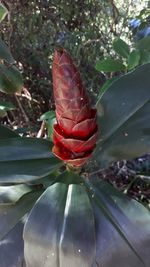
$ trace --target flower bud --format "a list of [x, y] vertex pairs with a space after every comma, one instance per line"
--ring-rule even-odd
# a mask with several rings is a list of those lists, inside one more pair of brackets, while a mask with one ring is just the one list
[[52, 71], [53, 79], [53, 87], [56, 110], [56, 116], [57, 122], [54, 126], [53, 142], [54, 142], [53, 152], [56, 156], [72, 166], [82, 166], [88, 159], [91, 155], [95, 146], [96, 142], [98, 129], [96, 119], [96, 109], [92, 108], [90, 104], [90, 101], [85, 88], [82, 82], [80, 74], [77, 69], [70, 56], [64, 49], [59, 49], [55, 51], [54, 56]]

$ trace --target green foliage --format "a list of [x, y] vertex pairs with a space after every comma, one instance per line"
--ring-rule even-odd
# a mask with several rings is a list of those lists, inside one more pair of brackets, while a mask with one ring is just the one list
[[146, 64], [127, 74], [121, 77], [112, 84], [105, 93], [102, 97], [100, 103], [103, 109], [103, 116], [100, 117], [100, 127], [101, 127], [99, 143], [97, 147], [97, 152], [95, 153], [95, 157], [97, 161], [99, 166], [104, 167], [108, 166], [109, 162], [116, 161], [122, 159], [130, 159], [141, 155], [149, 152], [150, 142], [149, 120], [150, 104], [150, 94], [149, 90], [150, 78], [149, 71], [150, 73], [150, 64]]
[[[51, 76], [50, 72], [53, 52], [54, 48], [58, 46], [62, 46], [70, 52], [80, 67], [87, 88], [97, 93], [98, 89], [98, 84], [102, 84], [105, 80], [104, 76], [98, 73], [93, 66], [97, 60], [107, 57], [113, 56], [111, 52], [112, 42], [116, 36], [121, 36], [126, 40], [131, 35], [128, 26], [127, 18], [138, 12], [132, 2], [129, 10], [127, 1], [116, 1], [116, 3], [109, 1], [97, 0], [93, 1], [83, 0], [78, 0], [74, 2], [70, 0], [53, 0], [41, 1], [13, 1], [13, 7], [11, 11], [11, 27], [4, 23], [2, 29], [6, 41], [10, 41], [8, 36], [11, 35], [11, 46], [13, 54], [17, 62], [21, 62], [25, 84], [31, 90], [34, 95], [41, 94], [45, 109], [40, 112], [42, 113], [49, 109], [47, 99], [50, 98], [52, 89]], [[5, 29], [7, 27], [7, 33]]]
[[0, 102], [0, 117], [3, 117], [7, 115], [7, 111], [9, 111], [15, 109], [15, 107], [12, 103], [8, 102]]
[[[21, 137], [15, 132], [0, 124], [0, 262], [3, 267], [21, 266], [34, 267], [48, 266], [53, 267], [79, 266], [90, 267], [102, 266], [107, 267], [128, 267], [149, 267], [150, 257], [149, 251], [150, 243], [150, 214], [148, 210], [136, 201], [127, 197], [95, 175], [91, 176], [88, 172], [88, 163], [83, 170], [73, 170], [55, 158], [51, 151], [52, 143], [48, 140], [26, 137]], [[99, 61], [96, 66], [97, 71], [122, 73], [122, 77], [110, 75], [110, 79], [103, 85], [98, 95], [97, 106], [100, 111], [100, 135], [95, 153], [91, 159], [92, 165], [96, 162], [98, 170], [119, 159], [128, 159], [149, 152], [150, 142], [149, 116], [150, 112], [150, 96], [149, 92], [150, 76], [150, 64], [143, 65], [132, 72], [123, 75], [126, 71], [131, 70], [149, 60], [149, 48], [144, 42], [131, 47], [121, 39], [117, 37], [113, 43], [114, 36], [122, 36], [115, 26], [120, 19], [119, 6], [111, 5], [109, 1], [81, 1], [80, 4], [62, 0], [57, 1], [22, 1], [22, 5], [14, 1], [12, 13], [14, 12], [11, 22], [15, 31], [11, 38], [13, 51], [17, 62], [22, 62], [25, 80], [25, 84], [42, 91], [45, 103], [50, 96], [51, 80], [48, 68], [51, 64], [53, 47], [60, 44], [71, 51], [74, 56], [80, 59], [76, 62], [83, 68], [88, 89], [93, 91], [99, 80], [99, 75], [93, 67], [93, 60]], [[8, 93], [19, 91], [22, 87], [22, 76], [13, 65], [13, 58], [4, 43], [0, 41], [0, 83], [2, 91]], [[40, 117], [40, 121], [45, 121], [48, 129], [48, 137], [52, 139], [52, 130], [55, 119], [55, 111], [48, 111]], [[0, 106], [5, 112], [13, 108], [10, 104], [2, 103]], [[116, 57], [110, 52], [112, 42]], [[60, 38], [63, 31], [65, 37], [62, 42]], [[119, 25], [124, 25], [122, 19]]]
[[128, 67], [127, 65], [128, 70], [134, 69], [135, 67], [139, 65], [141, 56], [140, 53], [140, 51], [138, 50], [132, 50], [130, 54], [129, 53], [128, 62]]
[[49, 111], [41, 115], [40, 120], [41, 121], [51, 120], [52, 119], [56, 117], [55, 113], [56, 112], [52, 110], [50, 111]]
[[52, 142], [53, 138], [53, 126], [56, 121], [56, 116], [55, 111], [51, 110], [52, 111], [49, 111], [45, 113], [42, 115], [41, 114], [40, 121], [45, 121], [48, 132], [48, 136]]
[[1, 3], [0, 4], [0, 22], [3, 20], [8, 13], [8, 11], [6, 7]]
[[62, 165], [62, 164], [58, 159], [54, 157], [51, 151], [51, 146], [50, 142], [45, 140], [33, 138], [8, 138], [4, 137], [6, 138], [0, 140], [0, 170], [1, 168], [0, 177], [0, 185], [11, 185], [16, 184], [33, 182], [39, 180], [44, 177], [46, 177]]
[[122, 57], [124, 58], [128, 58], [130, 51], [130, 49], [126, 42], [125, 43], [122, 39], [118, 38], [114, 40], [113, 45], [114, 50]]
[[96, 104], [98, 108], [98, 105], [102, 97], [110, 86], [114, 83], [113, 82], [117, 80], [119, 78], [117, 77], [113, 77], [109, 79], [103, 84], [103, 85], [100, 89], [100, 91], [97, 98], [97, 104]]
[[[60, 182], [55, 184], [47, 189], [36, 203], [30, 214], [24, 230], [25, 250], [25, 259], [29, 267], [35, 266], [40, 267], [43, 261], [49, 266], [58, 266], [58, 257], [60, 265], [67, 266], [71, 262], [73, 267], [78, 265], [82, 266], [91, 267], [93, 263], [94, 265], [103, 263], [104, 267], [112, 265], [112, 259], [116, 267], [120, 266], [120, 261], [124, 267], [128, 265], [135, 266], [148, 266], [149, 260], [148, 249], [145, 257], [142, 248], [143, 241], [146, 238], [149, 243], [147, 234], [150, 230], [150, 225], [145, 223], [150, 221], [150, 215], [148, 211], [134, 200], [131, 201], [116, 190], [104, 182], [95, 182], [97, 178], [93, 176], [89, 185], [83, 178], [83, 185], [75, 183], [68, 184]], [[75, 182], [81, 179], [69, 171], [60, 176], [62, 177], [69, 176], [70, 180], [74, 177]], [[140, 228], [143, 235], [143, 240], [136, 236]], [[125, 253], [130, 254], [126, 261], [122, 261]], [[102, 242], [107, 237], [108, 243]], [[116, 251], [116, 257], [113, 256], [113, 251]], [[132, 224], [129, 224], [130, 220], [132, 220]], [[68, 244], [74, 244], [70, 247]]]
[[0, 91], [10, 94], [14, 93], [19, 92], [21, 91], [23, 84], [22, 76], [21, 74], [16, 67], [12, 66], [10, 66], [8, 67], [2, 64], [0, 64]]
[[136, 45], [138, 49], [143, 50], [145, 50], [150, 51], [150, 36], [143, 38], [142, 39], [138, 41]]
[[98, 62], [97, 61], [96, 68], [99, 71], [109, 72], [122, 71], [126, 70], [125, 69], [125, 67], [121, 61], [112, 59], [111, 58], [107, 58], [107, 59], [102, 60]]
[[[78, 174], [72, 170], [60, 170], [62, 163], [51, 154], [51, 142], [40, 139], [15, 137], [10, 130], [0, 125], [0, 185], [0, 220], [0, 240], [5, 242], [5, 237], [13, 241], [17, 249], [10, 260], [5, 256], [9, 252], [3, 254], [4, 260], [4, 267], [11, 267], [13, 263], [22, 265], [25, 258], [27, 267], [41, 266], [43, 262], [49, 266], [59, 266], [58, 262], [65, 267], [70, 264], [75, 267], [77, 265], [88, 267], [99, 265], [110, 267], [113, 263], [116, 267], [123, 266], [148, 267], [150, 260], [149, 256], [150, 234], [150, 212], [140, 204], [128, 198], [106, 182], [102, 182], [96, 175], [88, 178], [82, 174]], [[105, 87], [97, 105], [101, 104], [104, 112], [100, 119], [101, 131], [99, 142], [94, 156], [100, 167], [104, 167], [111, 162], [119, 159], [130, 158], [149, 152], [150, 142], [148, 125], [150, 109], [149, 78], [150, 64], [146, 64], [132, 72], [121, 77], [110, 81], [106, 92]], [[55, 116], [54, 112], [48, 112], [41, 116], [41, 120], [50, 121]], [[20, 233], [18, 223], [31, 208], [28, 219], [24, 218]], [[23, 250], [22, 230], [24, 238], [24, 257]], [[124, 261], [124, 255], [128, 254], [128, 258]], [[16, 234], [19, 238], [15, 239]]]
[[[131, 49], [129, 45], [120, 38], [115, 39], [113, 43], [113, 48], [114, 50], [118, 55], [120, 59], [115, 59], [109, 58], [103, 59], [97, 62], [95, 66], [96, 70], [101, 71], [108, 73], [114, 73], [116, 77], [117, 76], [120, 76], [121, 73], [125, 73], [132, 70], [136, 67], [145, 63], [149, 63], [150, 61], [150, 51], [149, 47], [150, 43], [150, 38], [149, 36], [142, 39], [132, 46], [136, 48]], [[103, 95], [103, 91], [105, 92], [113, 80], [113, 79], [109, 81], [108, 79], [104, 84], [101, 89], [98, 96], [98, 99], [101, 98], [101, 92]], [[116, 72], [120, 72], [119, 74]]]
[[[142, 64], [147, 63], [150, 61], [150, 38], [149, 36], [144, 38], [140, 40], [133, 46], [136, 48], [131, 50], [129, 46], [122, 39], [118, 38], [113, 42], [113, 48], [114, 50], [121, 58], [120, 60], [112, 59], [107, 58], [99, 61], [96, 63], [95, 68], [99, 71], [110, 72], [123, 71], [121, 72], [129, 71], [133, 69], [137, 66]], [[126, 65], [121, 64], [121, 59], [124, 64]]]
[[[23, 84], [22, 76], [18, 69], [14, 66], [11, 65], [15, 63], [15, 61], [9, 49], [5, 43], [0, 39], [0, 79], [0, 91], [11, 94], [13, 93], [20, 92], [22, 88]], [[6, 63], [8, 64], [3, 64]]]
[[4, 42], [0, 39], [0, 59], [5, 61], [10, 64], [14, 64], [15, 62], [14, 58], [13, 58], [11, 53], [9, 49]]

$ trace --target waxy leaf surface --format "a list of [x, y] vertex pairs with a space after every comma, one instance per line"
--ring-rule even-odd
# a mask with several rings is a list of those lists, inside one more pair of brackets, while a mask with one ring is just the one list
[[25, 250], [25, 258], [27, 267], [67, 267], [75, 267], [79, 266], [86, 267], [91, 267], [95, 256], [95, 237], [93, 229], [94, 229], [94, 220], [90, 202], [84, 186], [73, 184], [68, 185], [61, 183], [57, 183], [47, 189], [41, 197], [36, 203], [32, 210], [26, 223], [24, 232]]
[[22, 238], [24, 224], [23, 221], [19, 221], [11, 231], [6, 235], [4, 239], [0, 241], [0, 266], [3, 267], [13, 267], [11, 266], [18, 267], [23, 267], [24, 255], [24, 251], [23, 236]]
[[94, 157], [96, 158], [98, 164], [102, 167], [106, 167], [110, 162], [122, 159], [130, 159], [141, 155], [150, 152], [150, 124], [149, 120], [150, 108], [150, 74], [150, 64], [146, 64], [138, 68], [133, 72], [127, 74], [123, 76], [113, 83], [101, 98], [100, 104], [103, 108], [103, 115], [100, 119], [100, 132], [97, 150]]
[[3, 267], [13, 267], [11, 266], [20, 267], [25, 267], [24, 260], [24, 252], [23, 235], [23, 231], [24, 223], [26, 219], [26, 215], [30, 210], [35, 202], [42, 192], [40, 189], [39, 191], [26, 194], [14, 204], [13, 205], [8, 203], [3, 205], [4, 204], [0, 204], [0, 266]]
[[0, 240], [4, 239], [7, 234], [11, 231], [18, 222], [25, 214], [29, 212], [33, 205], [33, 204], [39, 196], [41, 193], [41, 191], [37, 192], [32, 192], [24, 195], [16, 204], [12, 205], [2, 205], [1, 203], [0, 208]]
[[51, 173], [61, 165], [60, 161], [54, 157], [50, 151], [51, 149], [51, 145], [49, 141], [41, 139], [31, 138], [22, 138], [11, 138], [0, 140], [0, 185], [6, 185], [31, 182], [44, 177]]
[[127, 197], [107, 183], [106, 182], [98, 181], [98, 178], [94, 180], [94, 177], [91, 177], [91, 182], [87, 186], [89, 189], [89, 194], [91, 197], [91, 202], [93, 207], [93, 211], [95, 222], [96, 250], [96, 254], [95, 263], [91, 266], [94, 267], [100, 266], [107, 267], [112, 267], [112, 262], [114, 267], [149, 267], [150, 259], [150, 255], [149, 251], [150, 247], [150, 212], [146, 208], [136, 201], [131, 199]]
[[[112, 267], [112, 261], [115, 267], [149, 267], [150, 257], [149, 253], [150, 243], [150, 212], [135, 200], [130, 199], [111, 186], [106, 182], [102, 182], [96, 177], [90, 177], [90, 182], [87, 178], [81, 185], [81, 178], [76, 177], [74, 183], [70, 175], [71, 184], [69, 184], [69, 174], [65, 176], [61, 175], [60, 179], [62, 182], [57, 183], [47, 189], [37, 201], [35, 205], [32, 209], [25, 226], [24, 234], [25, 248], [25, 258], [27, 267], [41, 266], [46, 267], [71, 267], [82, 266], [95, 267], [99, 266], [108, 267]], [[80, 184], [75, 183], [80, 180]]]
[[3, 204], [7, 205], [10, 204], [14, 205], [14, 203], [16, 203], [23, 195], [28, 193], [32, 191], [33, 190], [31, 186], [26, 185], [22, 184], [24, 185], [7, 186], [0, 186], [0, 205], [5, 205]]

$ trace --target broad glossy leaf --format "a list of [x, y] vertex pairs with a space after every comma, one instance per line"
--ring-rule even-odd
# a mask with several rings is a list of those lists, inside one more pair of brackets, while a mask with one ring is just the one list
[[22, 88], [23, 84], [22, 76], [18, 69], [14, 66], [6, 66], [2, 64], [0, 64], [0, 91], [1, 91], [5, 93], [12, 94], [18, 92], [20, 92]]
[[110, 72], [121, 71], [125, 71], [126, 68], [125, 67], [121, 61], [120, 60], [116, 60], [109, 58], [108, 58], [97, 62], [95, 68], [99, 71]]
[[29, 193], [24, 195], [16, 204], [12, 205], [0, 205], [0, 240], [4, 239], [7, 234], [13, 229], [18, 222], [25, 214], [29, 212], [32, 207], [34, 203], [40, 195], [42, 191], [33, 192], [35, 191]]
[[138, 68], [133, 72], [127, 74], [118, 79], [117, 81], [112, 84], [103, 96], [100, 103], [102, 105], [104, 112], [103, 117], [100, 118], [100, 137], [98, 146], [96, 152], [94, 156], [99, 164], [104, 167], [108, 165], [112, 161], [120, 159], [128, 159], [139, 156], [146, 153], [150, 152], [150, 126], [149, 122], [150, 106], [150, 86], [149, 88], [150, 80], [150, 64], [146, 64]]
[[62, 266], [67, 267], [85, 266], [94, 267], [100, 266], [107, 267], [115, 266], [116, 267], [149, 267], [150, 257], [149, 253], [150, 241], [150, 212], [140, 204], [134, 200], [133, 201], [105, 182], [101, 182], [98, 177], [90, 177], [90, 182], [86, 179], [84, 183], [85, 187], [79, 184], [72, 184], [72, 178], [69, 186], [69, 176], [65, 176], [62, 183], [57, 183], [47, 189], [36, 203], [31, 212], [26, 223], [24, 232], [25, 250], [25, 256], [27, 267], [37, 266], [50, 267]]
[[33, 159], [48, 158], [52, 158], [53, 156], [51, 152], [51, 150], [52, 144], [48, 141], [44, 139], [36, 138], [28, 138], [24, 137], [20, 138], [21, 137], [17, 138], [11, 138], [0, 140], [0, 162], [4, 161], [17, 160]]
[[150, 247], [150, 212], [138, 202], [134, 200], [130, 199], [108, 184], [108, 183], [99, 181], [93, 177], [91, 177], [91, 182], [88, 183], [89, 193], [92, 203], [95, 221], [96, 249], [96, 262], [91, 266], [94, 267], [100, 266], [107, 267], [113, 267], [111, 266], [120, 267], [149, 267], [150, 259], [150, 255], [149, 251]]
[[113, 135], [106, 141], [108, 142], [104, 142], [101, 148], [101, 150], [99, 154], [100, 160], [104, 166], [108, 162], [113, 162], [118, 160], [127, 159], [132, 159], [135, 157], [143, 155], [150, 152], [150, 127], [149, 123], [150, 105], [150, 100], [147, 104], [136, 113], [125, 123], [115, 132], [115, 136]]
[[3, 204], [7, 205], [10, 204], [14, 205], [14, 203], [16, 203], [23, 195], [28, 193], [33, 190], [31, 186], [23, 185], [16, 185], [14, 186], [0, 186], [0, 205], [5, 205]]
[[108, 79], [103, 85], [100, 89], [100, 91], [98, 95], [98, 97], [97, 104], [101, 99], [102, 97], [109, 87], [109, 86], [113, 84], [113, 82], [117, 80], [119, 78], [117, 77], [113, 77], [109, 79]]
[[22, 234], [23, 236], [23, 230], [24, 224], [23, 219], [16, 224], [16, 225], [5, 237], [4, 239], [0, 241], [0, 266], [3, 267], [13, 267], [11, 266], [18, 267], [23, 267], [24, 255], [24, 246], [23, 239]]
[[41, 178], [46, 176], [52, 172], [57, 168], [62, 165], [62, 162], [55, 158], [51, 152], [51, 143], [47, 140], [32, 138], [9, 138], [7, 139], [0, 140], [0, 184], [3, 185], [21, 183], [27, 183]]
[[24, 224], [26, 220], [26, 213], [28, 213], [32, 207], [34, 203], [43, 191], [36, 191], [38, 192], [33, 192], [26, 194], [14, 205], [0, 205], [0, 266], [3, 267], [13, 267], [11, 266], [20, 267], [25, 267], [24, 263], [24, 253], [23, 234], [23, 230]]
[[120, 38], [116, 38], [113, 43], [113, 47], [116, 52], [121, 56], [124, 58], [128, 58], [128, 57], [130, 50], [128, 44], [121, 39]]
[[0, 139], [14, 138], [15, 136], [15, 138], [19, 136], [15, 131], [13, 131], [7, 127], [6, 127], [2, 125], [0, 125]]
[[26, 223], [24, 232], [25, 250], [25, 258], [27, 267], [57, 267], [61, 266], [66, 267], [75, 267], [79, 266], [86, 267], [91, 267], [95, 256], [95, 234], [93, 230], [94, 228], [94, 220], [90, 202], [84, 186], [76, 184], [67, 185], [62, 183], [57, 183], [47, 189], [36, 203], [31, 212]]
[[9, 49], [7, 45], [0, 39], [0, 59], [4, 60], [9, 63], [12, 64], [16, 63], [15, 62], [14, 58], [13, 58]]

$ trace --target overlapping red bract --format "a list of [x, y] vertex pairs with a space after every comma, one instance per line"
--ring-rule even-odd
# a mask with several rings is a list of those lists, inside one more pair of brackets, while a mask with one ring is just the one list
[[53, 78], [53, 85], [54, 95], [56, 110], [56, 116], [57, 122], [54, 126], [53, 143], [54, 141], [53, 153], [58, 157], [64, 161], [74, 166], [80, 166], [84, 164], [91, 155], [96, 143], [98, 127], [96, 121], [96, 110], [91, 107], [89, 99], [79, 73], [70, 56], [64, 49], [59, 49], [55, 51], [54, 56], [52, 72]]

